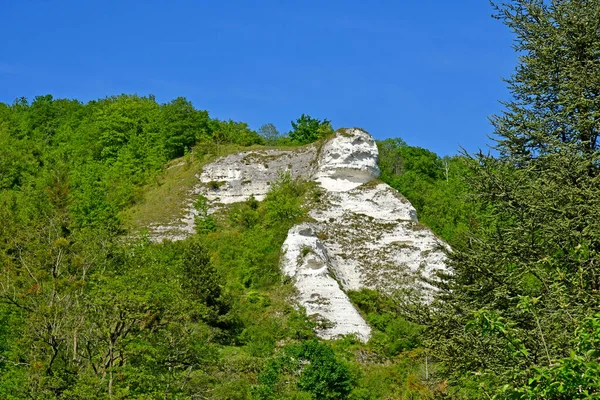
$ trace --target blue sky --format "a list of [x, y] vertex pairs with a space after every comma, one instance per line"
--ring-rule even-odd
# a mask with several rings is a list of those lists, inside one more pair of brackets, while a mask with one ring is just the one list
[[330, 119], [335, 127], [358, 126], [366, 129], [378, 139], [400, 137], [410, 144], [427, 148], [443, 155], [456, 154], [460, 145], [470, 151], [485, 147], [492, 129], [487, 117], [503, 108], [497, 101], [509, 99], [502, 78], [510, 75], [516, 62], [508, 29], [492, 17], [491, 5], [481, 0], [443, 1], [439, 0], [403, 1], [326, 0], [286, 1], [197, 0], [143, 1], [60, 1], [0, 0], [0, 33], [2, 40], [0, 55], [0, 102], [12, 103], [16, 97], [49, 94], [86, 101], [120, 93], [154, 94], [161, 103], [182, 95], [214, 117], [248, 122], [255, 129], [268, 122], [274, 123], [281, 132], [289, 130], [291, 121], [304, 112], [314, 117]]

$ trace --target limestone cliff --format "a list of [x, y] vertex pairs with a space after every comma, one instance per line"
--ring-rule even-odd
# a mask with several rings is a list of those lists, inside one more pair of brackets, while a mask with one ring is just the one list
[[[289, 172], [292, 176], [317, 181], [322, 189], [321, 200], [308, 211], [312, 222], [306, 222], [291, 228], [284, 243], [281, 264], [282, 273], [294, 280], [297, 291], [297, 302], [322, 322], [318, 335], [324, 338], [331, 338], [346, 334], [355, 334], [362, 340], [368, 340], [371, 329], [350, 301], [345, 291], [369, 288], [389, 292], [399, 289], [407, 289], [419, 294], [425, 303], [434, 289], [425, 282], [435, 277], [436, 271], [445, 269], [445, 244], [426, 227], [418, 222], [416, 212], [408, 200], [388, 185], [377, 181], [379, 175], [377, 146], [373, 138], [362, 129], [341, 129], [319, 148], [316, 144], [297, 150], [277, 150], [247, 151], [220, 158], [204, 167], [194, 193], [205, 195], [213, 209], [220, 205], [243, 201], [253, 195], [259, 200], [263, 199], [280, 172]], [[177, 239], [193, 232], [193, 208], [177, 226], [155, 229], [156, 238], [167, 237]]]

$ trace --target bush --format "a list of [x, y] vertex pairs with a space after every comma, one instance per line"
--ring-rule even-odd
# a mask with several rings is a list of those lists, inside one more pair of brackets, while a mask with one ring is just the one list
[[338, 361], [331, 347], [317, 340], [310, 340], [297, 344], [292, 344], [285, 347], [282, 354], [269, 360], [259, 375], [259, 383], [254, 389], [255, 396], [260, 399], [269, 399], [279, 397], [278, 383], [284, 375], [290, 382], [295, 378], [297, 388], [312, 395], [316, 400], [337, 399], [346, 399], [352, 390], [353, 380], [348, 367], [343, 363]]

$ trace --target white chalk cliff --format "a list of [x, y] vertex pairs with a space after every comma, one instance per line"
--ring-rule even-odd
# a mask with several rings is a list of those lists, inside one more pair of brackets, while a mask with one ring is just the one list
[[[283, 245], [281, 271], [292, 279], [297, 289], [297, 302], [320, 322], [319, 337], [330, 338], [353, 333], [365, 342], [370, 337], [371, 329], [346, 295], [346, 291], [370, 288], [390, 293], [396, 290], [409, 290], [420, 295], [423, 302], [428, 302], [433, 289], [426, 280], [435, 279], [436, 271], [445, 270], [445, 244], [426, 227], [418, 222], [416, 212], [408, 200], [388, 185], [377, 181], [379, 175], [377, 146], [373, 138], [362, 129], [339, 129], [334, 137], [323, 144], [321, 148], [316, 144], [296, 150], [247, 151], [220, 158], [204, 167], [196, 192], [204, 195], [210, 202], [212, 207], [247, 200], [252, 194], [259, 200], [263, 199], [280, 172], [287, 172], [296, 177], [317, 181], [323, 189], [319, 202], [311, 207], [309, 214], [313, 222], [306, 222], [291, 228]], [[176, 239], [193, 231], [193, 214], [190, 209], [190, 216], [180, 224], [178, 232], [161, 232], [164, 236]]]

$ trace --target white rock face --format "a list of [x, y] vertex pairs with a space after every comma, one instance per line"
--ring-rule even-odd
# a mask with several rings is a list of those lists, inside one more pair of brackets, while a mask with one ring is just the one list
[[345, 191], [356, 187], [363, 183], [377, 179], [380, 172], [378, 166], [378, 150], [374, 139], [365, 131], [355, 128], [336, 133], [335, 137], [324, 144], [318, 160], [318, 170], [314, 179], [329, 191]]
[[[352, 333], [365, 342], [370, 337], [371, 329], [350, 301], [345, 291], [369, 288], [389, 293], [399, 290], [411, 292], [423, 302], [429, 302], [433, 289], [426, 281], [435, 278], [436, 272], [446, 270], [444, 249], [449, 248], [426, 227], [418, 222], [416, 212], [408, 200], [388, 185], [376, 181], [379, 175], [377, 146], [372, 137], [362, 130], [354, 128], [339, 131], [319, 149], [316, 144], [292, 151], [274, 150], [244, 152], [223, 157], [205, 167], [194, 193], [206, 196], [214, 210], [222, 204], [245, 201], [252, 195], [261, 201], [281, 172], [288, 172], [291, 176], [319, 182], [322, 189], [321, 200], [308, 211], [314, 222], [301, 224], [291, 228], [282, 249], [281, 269], [283, 274], [292, 279], [297, 289], [297, 303], [322, 324], [317, 335], [328, 339]], [[191, 207], [188, 216], [182, 220], [189, 228], [172, 233], [170, 238], [175, 240], [193, 232], [193, 211]]]
[[363, 185], [346, 192], [330, 192], [323, 196], [322, 203], [310, 211], [310, 216], [317, 221], [315, 229], [319, 232], [331, 263], [333, 272], [345, 290], [358, 290], [362, 288], [370, 288], [389, 292], [399, 289], [415, 289], [426, 301], [431, 289], [422, 279], [434, 276], [437, 271], [445, 269], [445, 256], [441, 248], [448, 247], [428, 229], [417, 221], [416, 212], [410, 203], [385, 183]]
[[[320, 183], [324, 191], [319, 203], [310, 210], [309, 214], [317, 222], [292, 227], [283, 248], [286, 252], [281, 263], [283, 273], [294, 279], [299, 292], [297, 301], [306, 308], [308, 315], [317, 314], [325, 323], [326, 327], [318, 332], [320, 337], [329, 338], [355, 333], [363, 342], [370, 337], [370, 329], [362, 317], [356, 311], [347, 296], [342, 296], [343, 290], [374, 289], [389, 293], [399, 290], [408, 291], [425, 303], [430, 300], [433, 289], [426, 281], [445, 268], [445, 254], [442, 250], [448, 246], [440, 240], [426, 227], [418, 222], [416, 212], [409, 201], [388, 185], [375, 181], [379, 175], [377, 146], [371, 136], [362, 130], [350, 129], [338, 134], [323, 146], [314, 179]], [[300, 239], [299, 232], [308, 232]]]
[[374, 184], [362, 185], [350, 190], [344, 191], [327, 192], [326, 201], [323, 206], [315, 208], [310, 211], [310, 215], [314, 218], [324, 222], [329, 219], [341, 217], [345, 213], [350, 212], [356, 214], [363, 214], [370, 217], [387, 221], [406, 220], [412, 220], [417, 221], [417, 214], [410, 202], [387, 184], [379, 182]]
[[[280, 173], [288, 173], [295, 178], [299, 177], [308, 180], [312, 179], [317, 167], [317, 145], [311, 145], [300, 149], [290, 150], [258, 150], [242, 152], [221, 157], [204, 167], [202, 172], [198, 177], [200, 182], [191, 190], [191, 196], [194, 200], [201, 194], [207, 198], [210, 203], [212, 212], [222, 205], [245, 201], [252, 195], [258, 200], [263, 200], [270, 187], [271, 183], [276, 181]], [[149, 227], [151, 239], [157, 242], [167, 239], [174, 241], [184, 239], [194, 234], [195, 230], [194, 222], [196, 213], [191, 200], [186, 206], [186, 213], [184, 217], [176, 221], [172, 221], [167, 225], [153, 225]]]
[[316, 315], [318, 320], [323, 325], [319, 331], [319, 336], [328, 339], [334, 338], [340, 335], [352, 333], [364, 341], [368, 340], [371, 329], [358, 312], [332, 275], [332, 267], [327, 250], [318, 238], [312, 224], [304, 223], [291, 228], [283, 245], [283, 256], [281, 262], [283, 273], [293, 279], [298, 290], [297, 300], [306, 310], [308, 316]]
[[206, 196], [208, 200], [214, 203], [228, 204], [247, 200], [252, 194], [258, 201], [263, 200], [270, 188], [270, 184], [276, 181], [280, 173], [289, 173], [294, 177], [301, 177], [305, 179], [311, 179], [316, 167], [315, 159], [317, 151], [317, 146], [313, 145], [299, 150], [291, 151], [277, 150], [247, 151], [222, 157], [205, 167], [200, 177], [201, 184], [198, 188], [198, 192]]

